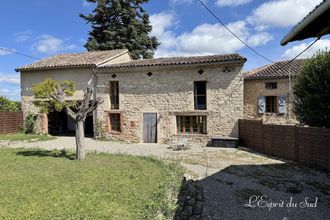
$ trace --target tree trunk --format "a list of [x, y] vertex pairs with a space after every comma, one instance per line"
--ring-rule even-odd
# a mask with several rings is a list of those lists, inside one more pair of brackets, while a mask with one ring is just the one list
[[76, 155], [76, 159], [80, 160], [84, 160], [86, 155], [85, 149], [84, 138], [84, 120], [80, 120], [76, 121]]

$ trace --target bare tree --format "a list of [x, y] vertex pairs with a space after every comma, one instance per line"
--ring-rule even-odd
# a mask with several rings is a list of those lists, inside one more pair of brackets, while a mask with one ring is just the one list
[[84, 139], [85, 135], [84, 130], [84, 124], [87, 116], [92, 115], [97, 106], [103, 102], [101, 98], [91, 99], [93, 91], [89, 85], [84, 93], [83, 100], [80, 102], [69, 100], [69, 98], [73, 96], [75, 89], [74, 83], [70, 81], [66, 81], [58, 82], [52, 79], [47, 79], [42, 82], [33, 86], [33, 90], [34, 96], [36, 100], [35, 105], [39, 107], [41, 112], [46, 113], [53, 111], [60, 111], [64, 110], [71, 119], [75, 121], [76, 143], [76, 159], [80, 160], [84, 160], [86, 156], [85, 146]]

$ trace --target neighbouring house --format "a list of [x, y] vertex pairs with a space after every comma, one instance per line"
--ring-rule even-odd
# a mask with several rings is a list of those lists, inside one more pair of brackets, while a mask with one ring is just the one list
[[[89, 52], [82, 53], [57, 55], [17, 69], [21, 74], [22, 100], [22, 108], [25, 116], [30, 113], [35, 113], [39, 111], [33, 104], [33, 95], [31, 89], [32, 85], [42, 81], [47, 78], [52, 78], [56, 80], [70, 80], [76, 82], [77, 90], [73, 98], [81, 101], [83, 91], [89, 84], [94, 86], [95, 91], [94, 97], [101, 97], [104, 101], [94, 113], [94, 117], [90, 117], [85, 124], [85, 130], [90, 133], [98, 133], [102, 131], [109, 137], [116, 140], [122, 140], [134, 142], [156, 143], [164, 143], [176, 137], [184, 137], [196, 142], [207, 143], [212, 136], [227, 136], [238, 137], [238, 119], [243, 118], [243, 77], [242, 68], [247, 59], [237, 54], [205, 56], [163, 58], [139, 60], [132, 60], [127, 50], [115, 50], [111, 51]], [[73, 124], [64, 112], [53, 112], [42, 116], [40, 128], [44, 132], [59, 133], [74, 132]], [[92, 74], [96, 74], [96, 80], [92, 81]]]
[[299, 124], [293, 112], [294, 97], [292, 87], [293, 80], [296, 75], [300, 73], [305, 60], [303, 59], [293, 60], [289, 65], [285, 65], [290, 61], [281, 61], [250, 71], [244, 78], [244, 118], [249, 119], [262, 119], [264, 123], [285, 124]]
[[323, 1], [301, 21], [281, 40], [281, 45], [283, 46], [290, 42], [296, 41], [298, 40], [302, 40], [313, 37], [319, 38], [330, 33], [330, 0], [323, 0]]

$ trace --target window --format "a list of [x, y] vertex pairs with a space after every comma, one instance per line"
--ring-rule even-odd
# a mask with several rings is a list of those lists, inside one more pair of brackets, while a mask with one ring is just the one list
[[119, 113], [111, 113], [109, 114], [110, 124], [110, 132], [121, 132], [121, 114]]
[[275, 96], [267, 96], [265, 97], [266, 101], [266, 113], [276, 113], [277, 107], [277, 97]]
[[206, 116], [177, 116], [177, 129], [178, 133], [191, 133], [202, 134], [206, 134]]
[[207, 109], [206, 102], [206, 81], [196, 81], [198, 82], [194, 82], [194, 106], [195, 110], [205, 110]]
[[269, 83], [265, 83], [265, 88], [268, 89], [277, 89], [277, 82], [267, 82]]
[[117, 81], [110, 81], [109, 88], [110, 97], [110, 101], [111, 109], [119, 109], [119, 82]]

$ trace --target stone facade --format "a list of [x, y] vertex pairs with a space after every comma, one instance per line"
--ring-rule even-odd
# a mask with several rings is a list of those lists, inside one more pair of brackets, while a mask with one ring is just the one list
[[[69, 67], [65, 68], [59, 68], [36, 70], [22, 70], [20, 75], [21, 83], [21, 99], [23, 115], [24, 120], [28, 114], [39, 114], [39, 110], [33, 103], [34, 100], [32, 92], [32, 88], [33, 84], [39, 83], [48, 78], [55, 79], [53, 80], [60, 81], [66, 80], [73, 81], [75, 84], [76, 90], [72, 99], [77, 100], [82, 100], [84, 90], [86, 90], [87, 86], [93, 84], [92, 79], [93, 73], [93, 69], [90, 67], [86, 67], [72, 68]], [[128, 52], [124, 53], [121, 53], [107, 61], [101, 64], [106, 64], [119, 63], [126, 62], [132, 60]], [[38, 133], [48, 133], [48, 122], [47, 115], [41, 115], [39, 124]]]
[[[76, 91], [72, 99], [81, 100], [83, 96], [83, 92], [88, 85], [93, 85], [96, 91], [95, 96], [100, 97], [105, 101], [95, 110], [93, 119], [94, 134], [104, 134], [112, 139], [130, 142], [143, 142], [143, 121], [144, 113], [157, 113], [157, 143], [168, 143], [174, 138], [187, 138], [197, 143], [207, 144], [212, 136], [238, 136], [238, 119], [243, 118], [243, 78], [242, 69], [245, 60], [228, 61], [224, 60], [212, 63], [186, 64], [162, 66], [162, 65], [140, 67], [100, 68], [94, 69], [97, 77], [96, 86], [92, 80], [93, 68], [89, 67], [48, 69], [29, 71], [25, 70], [21, 72], [22, 106], [24, 118], [30, 113], [39, 114], [38, 110], [33, 104], [32, 86], [47, 78], [51, 78], [58, 81], [69, 80], [76, 83]], [[201, 116], [206, 117], [206, 132], [202, 134], [183, 134], [177, 132], [177, 119], [179, 115], [190, 116]], [[206, 81], [207, 110], [194, 110], [194, 81]], [[119, 81], [119, 109], [111, 110], [109, 87], [109, 81]], [[110, 112], [120, 114], [120, 132], [111, 132]], [[128, 62], [131, 58], [127, 53], [111, 60], [106, 64]], [[39, 124], [40, 133], [47, 133], [47, 117], [43, 115]]]
[[[28, 114], [40, 114], [39, 110], [33, 103], [34, 99], [32, 89], [33, 84], [39, 83], [48, 78], [50, 78], [58, 81], [69, 80], [74, 82], [76, 86], [76, 91], [72, 99], [81, 100], [83, 96], [83, 92], [91, 82], [92, 74], [92, 69], [88, 68], [80, 68], [76, 69], [62, 69], [54, 70], [32, 71], [27, 71], [21, 72], [21, 100], [24, 120]], [[47, 115], [40, 116], [41, 121], [38, 130], [39, 133], [48, 133], [48, 124], [46, 124], [47, 119]]]
[[[279, 124], [292, 124], [290, 125], [299, 124], [292, 110], [293, 108], [293, 96], [292, 91], [289, 95], [289, 78], [279, 78], [275, 79], [244, 79], [244, 119], [261, 119], [264, 123]], [[275, 96], [277, 97], [282, 96], [286, 96], [286, 114], [270, 113], [266, 113], [260, 114], [258, 110], [258, 96]], [[277, 89], [266, 89], [265, 83], [270, 83], [272, 82], [277, 83]]]
[[[137, 142], [143, 142], [143, 113], [157, 113], [157, 143], [166, 143], [174, 137], [187, 137], [196, 142], [207, 143], [211, 137], [216, 135], [237, 137], [238, 133], [238, 119], [243, 118], [243, 86], [242, 71], [243, 63], [228, 65], [229, 64], [186, 65], [162, 67], [161, 66], [151, 67], [120, 68], [116, 70], [97, 70], [98, 78], [97, 95], [103, 98], [104, 102], [97, 110], [97, 120], [103, 122], [107, 135], [113, 139]], [[207, 118], [207, 134], [177, 134], [176, 115], [205, 115]], [[194, 110], [194, 81], [206, 81], [207, 89], [207, 110]], [[108, 89], [109, 81], [119, 81], [119, 110], [110, 110], [110, 101]], [[122, 122], [122, 131], [119, 133], [113, 133], [109, 132], [109, 113], [116, 112], [121, 113]], [[198, 72], [203, 69], [203, 74]], [[149, 72], [153, 73], [148, 75]]]

